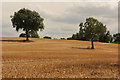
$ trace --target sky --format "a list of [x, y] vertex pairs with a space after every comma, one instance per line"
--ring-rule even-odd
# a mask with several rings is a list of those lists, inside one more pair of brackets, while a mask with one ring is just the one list
[[[12, 26], [11, 20], [10, 17], [12, 15], [20, 9], [23, 8], [28, 8], [28, 9], [37, 11], [44, 20], [45, 29], [42, 31], [40, 31], [38, 32], [40, 37], [49, 36], [53, 38], [57, 38], [66, 37], [64, 38], [71, 37], [73, 33], [74, 34], [78, 32], [79, 30], [79, 25], [81, 22], [85, 22], [86, 18], [91, 17], [93, 17], [97, 19], [101, 22], [106, 25], [107, 29], [113, 34], [118, 32], [118, 2], [116, 1], [108, 0], [105, 2], [86, 2], [88, 1], [84, 2], [83, 1], [79, 2], [6, 2], [8, 1], [4, 2], [5, 0], [2, 3], [2, 36], [7, 37], [18, 37], [20, 33], [24, 33], [21, 29], [19, 32], [15, 31], [15, 30]], [[106, 0], [101, 0], [104, 1]]]

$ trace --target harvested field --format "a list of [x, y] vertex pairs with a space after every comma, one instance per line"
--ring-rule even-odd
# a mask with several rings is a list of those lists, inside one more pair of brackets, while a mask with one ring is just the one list
[[44, 39], [40, 39], [30, 38], [31, 42], [23, 42], [24, 38], [8, 37], [3, 37], [2, 40], [2, 77], [5, 78], [118, 78], [118, 44], [106, 43], [95, 42], [95, 49], [93, 50], [88, 48], [91, 42], [87, 41], [67, 40], [58, 40]]

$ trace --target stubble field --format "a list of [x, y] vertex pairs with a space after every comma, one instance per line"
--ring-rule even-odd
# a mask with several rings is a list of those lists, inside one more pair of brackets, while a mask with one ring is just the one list
[[118, 69], [119, 65], [118, 64], [118, 44], [106, 43], [95, 42], [95, 49], [93, 50], [88, 48], [91, 42], [87, 41], [67, 40], [58, 40], [42, 39], [38, 39], [30, 38], [31, 42], [23, 42], [21, 41], [25, 39], [24, 38], [10, 37], [3, 37], [1, 43], [2, 41], [2, 77], [5, 78], [118, 78]]

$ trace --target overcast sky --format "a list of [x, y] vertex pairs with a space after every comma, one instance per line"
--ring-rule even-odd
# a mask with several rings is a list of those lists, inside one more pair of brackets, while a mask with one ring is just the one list
[[79, 23], [81, 22], [85, 22], [85, 19], [89, 17], [93, 17], [97, 19], [101, 22], [105, 24], [107, 27], [109, 31], [110, 29], [111, 34], [119, 32], [118, 31], [118, 3], [116, 2], [45, 2], [47, 3], [43, 2], [21, 2], [23, 3], [17, 2], [6, 2], [2, 3], [2, 36], [14, 37], [18, 37], [20, 33], [23, 33], [23, 31], [16, 32], [15, 29], [13, 29], [10, 18], [10, 15], [14, 15], [12, 14], [22, 8], [28, 8], [28, 9], [37, 11], [44, 20], [45, 29], [41, 32], [41, 31], [38, 32], [40, 36], [41, 37], [46, 36], [50, 36], [53, 38], [59, 38], [64, 37], [66, 38], [72, 36], [72, 34], [77, 33], [79, 30]]

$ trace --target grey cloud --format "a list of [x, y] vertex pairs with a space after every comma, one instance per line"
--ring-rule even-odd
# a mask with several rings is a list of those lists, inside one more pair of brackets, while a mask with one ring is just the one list
[[69, 27], [62, 27], [59, 25], [57, 26], [51, 27], [51, 29], [47, 29], [45, 32], [45, 34], [40, 34], [42, 37], [47, 36], [51, 36], [53, 38], [60, 38], [64, 37], [67, 38], [67, 37], [72, 35], [72, 34], [76, 32], [75, 28]]
[[[43, 37], [47, 35], [53, 37], [58, 37], [56, 38], [64, 37], [68, 37], [77, 32], [78, 32], [78, 30], [79, 26], [78, 26], [80, 22], [84, 22], [87, 17], [92, 16], [99, 19], [109, 26], [110, 24], [110, 27], [113, 27], [113, 28], [110, 28], [113, 34], [114, 33], [115, 33], [117, 29], [116, 26], [117, 25], [111, 25], [112, 22], [116, 23], [117, 13], [116, 15], [117, 8], [110, 9], [109, 5], [104, 6], [94, 5], [98, 3], [94, 2], [96, 3], [81, 3], [78, 5], [77, 6], [72, 4], [73, 3], [65, 3], [70, 5], [64, 5], [66, 4], [61, 5], [57, 3], [53, 6], [52, 6], [51, 2], [49, 6], [45, 3], [38, 3], [39, 6], [34, 5], [36, 4], [30, 3], [28, 4], [30, 4], [28, 7], [27, 3], [23, 3], [24, 5], [19, 4], [12, 6], [11, 5], [13, 4], [9, 4], [3, 3], [7, 5], [2, 5], [5, 7], [4, 10], [4, 12], [7, 14], [3, 14], [5, 19], [3, 23], [9, 25], [3, 25], [3, 35], [6, 36], [17, 36], [22, 32], [18, 32], [18, 34], [12, 27], [10, 20], [4, 16], [8, 16], [8, 15], [22, 7], [24, 7], [29, 8], [38, 12], [45, 20], [44, 19], [45, 25], [45, 30], [43, 32], [39, 32], [41, 38], [41, 36]], [[62, 7], [64, 7], [64, 10], [61, 8]], [[83, 5], [85, 6], [80, 6]], [[8, 23], [6, 22], [9, 21]], [[54, 6], [54, 10], [53, 8]], [[44, 5], [46, 6], [43, 6]], [[59, 9], [60, 8], [60, 11]], [[115, 29], [114, 27], [115, 26]]]
[[99, 6], [99, 4], [96, 8], [95, 4], [97, 3], [83, 3], [87, 5], [85, 6], [78, 6], [72, 7], [68, 9], [65, 11], [67, 14], [63, 14], [63, 16], [59, 16], [55, 18], [51, 19], [58, 22], [65, 22], [71, 24], [80, 23], [78, 22], [83, 21], [88, 17], [95, 17], [99, 16], [100, 17], [112, 19], [116, 19], [117, 17], [117, 7], [112, 9], [111, 9], [109, 5], [103, 6]]
[[2, 36], [11, 36], [16, 37], [14, 36], [19, 36], [20, 33], [24, 31], [20, 30], [18, 32], [11, 26], [7, 24], [3, 24], [5, 25], [2, 25]]
[[[64, 31], [75, 31], [75, 27], [64, 26], [66, 27], [61, 27], [61, 30]], [[77, 28], [79, 27], [77, 26], [76, 26]]]
[[114, 18], [115, 18], [115, 17], [117, 13], [116, 10], [117, 12], [117, 8], [112, 9], [108, 6], [110, 5], [102, 6], [97, 6], [97, 7], [93, 5], [96, 3], [91, 3], [93, 4], [88, 4], [88, 6], [84, 7], [79, 7], [75, 9], [76, 8], [71, 9], [72, 12], [76, 12], [78, 14], [84, 13], [81, 15], [85, 15], [88, 16], [86, 15], [91, 16], [97, 16], [107, 17], [111, 18], [109, 17]]
[[78, 22], [85, 20], [79, 16], [75, 15], [77, 16], [75, 16], [71, 14], [72, 15], [67, 15], [64, 17], [59, 17], [53, 18], [53, 21], [59, 22], [70, 23], [68, 24], [73, 24], [80, 23]]

